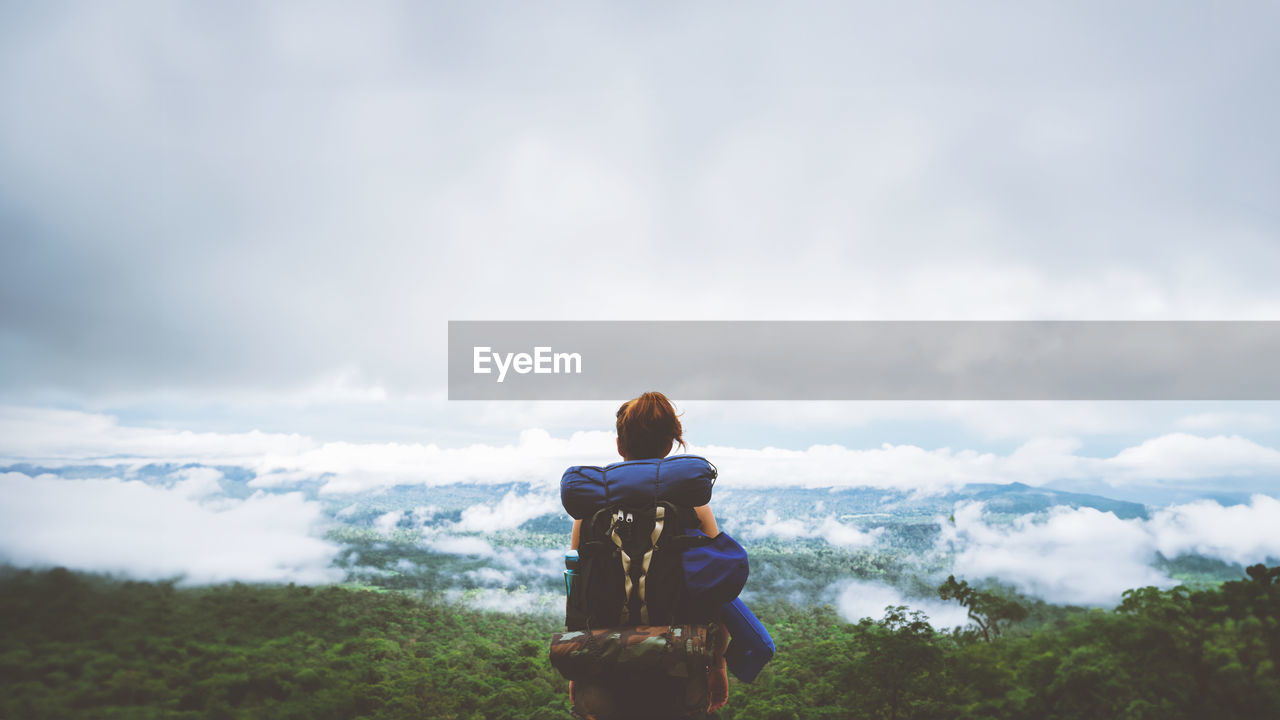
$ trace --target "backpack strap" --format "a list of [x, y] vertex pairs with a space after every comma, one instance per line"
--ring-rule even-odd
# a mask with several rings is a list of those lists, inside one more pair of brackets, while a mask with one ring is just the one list
[[617, 548], [621, 558], [624, 584], [624, 600], [620, 616], [620, 623], [624, 625], [630, 624], [630, 600], [633, 588], [632, 567], [632, 561], [626, 547], [631, 538], [631, 532], [634, 527], [634, 513], [621, 507], [612, 512], [608, 535]]
[[[647, 625], [650, 620], [646, 593], [648, 574], [655, 551], [669, 547], [671, 543], [660, 541], [664, 534], [673, 535], [679, 532], [681, 524], [679, 510], [669, 502], [660, 501], [651, 508], [638, 508], [616, 507], [610, 511], [607, 535], [616, 547], [621, 560], [624, 589], [624, 601], [619, 620], [622, 625], [636, 624]], [[641, 528], [647, 528], [647, 536], [640, 536]], [[677, 547], [671, 546], [672, 551], [680, 551]]]
[[640, 604], [640, 624], [648, 624], [649, 620], [645, 592], [647, 575], [654, 551], [657, 547], [657, 543], [663, 531], [666, 512], [665, 503], [657, 505], [654, 509], [654, 522], [649, 541], [648, 547], [643, 555], [638, 586], [638, 596]]

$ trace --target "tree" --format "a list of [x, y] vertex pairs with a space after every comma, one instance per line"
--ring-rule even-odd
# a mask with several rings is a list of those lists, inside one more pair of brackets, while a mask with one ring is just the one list
[[939, 598], [946, 600], [955, 599], [968, 610], [968, 616], [978, 627], [987, 642], [1001, 635], [1001, 623], [1007, 624], [1024, 620], [1027, 616], [1027, 609], [1015, 601], [997, 594], [982, 592], [971, 587], [967, 581], [957, 581], [954, 575], [949, 575], [946, 581], [938, 589]]

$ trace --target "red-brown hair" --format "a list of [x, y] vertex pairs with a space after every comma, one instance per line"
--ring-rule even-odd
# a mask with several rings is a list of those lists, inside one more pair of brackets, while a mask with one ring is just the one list
[[665, 457], [671, 450], [673, 443], [678, 443], [682, 449], [686, 448], [682, 435], [682, 427], [671, 401], [660, 392], [647, 392], [622, 404], [616, 414], [616, 425], [620, 451], [626, 458], [641, 459]]

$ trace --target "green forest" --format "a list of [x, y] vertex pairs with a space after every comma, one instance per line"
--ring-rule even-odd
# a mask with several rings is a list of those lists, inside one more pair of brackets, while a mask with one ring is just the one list
[[[567, 686], [546, 661], [547, 636], [561, 628], [555, 618], [476, 612], [433, 595], [344, 587], [229, 585], [183, 589], [170, 582], [132, 582], [59, 570], [38, 571], [0, 570], [0, 718], [382, 718], [535, 719], [568, 717]], [[774, 636], [779, 653], [753, 685], [732, 682], [730, 704], [717, 715], [724, 720], [815, 718], [1161, 718], [1280, 718], [1280, 569], [1254, 565], [1245, 578], [1199, 589], [1133, 589], [1111, 610], [1047, 606], [998, 588], [977, 588], [949, 577], [937, 594], [967, 607], [975, 623], [964, 631], [940, 632], [908, 607], [889, 607], [881, 618], [846, 623], [829, 607], [797, 607], [775, 602], [753, 608]]]

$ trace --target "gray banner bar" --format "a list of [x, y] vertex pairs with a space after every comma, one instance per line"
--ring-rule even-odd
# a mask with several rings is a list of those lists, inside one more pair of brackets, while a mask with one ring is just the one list
[[449, 321], [449, 399], [454, 400], [620, 400], [654, 389], [680, 400], [1280, 400], [1280, 321]]

